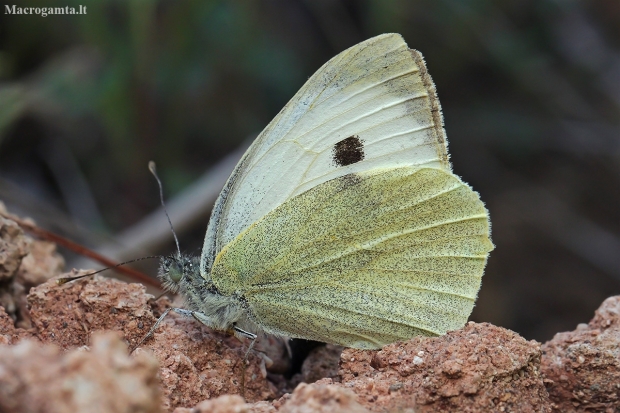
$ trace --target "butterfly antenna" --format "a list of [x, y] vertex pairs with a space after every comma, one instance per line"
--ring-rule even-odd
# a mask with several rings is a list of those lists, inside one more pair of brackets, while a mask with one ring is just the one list
[[156, 166], [154, 161], [149, 161], [148, 166], [149, 170], [157, 181], [159, 187], [160, 201], [168, 221], [173, 234], [177, 249], [179, 258], [181, 256], [180, 245], [177, 236], [175, 232], [170, 218], [165, 205], [163, 194], [163, 186], [156, 172]]
[[143, 257], [127, 261], [117, 264], [113, 266], [107, 267], [96, 271], [81, 275], [72, 277], [63, 277], [56, 280], [56, 282], [59, 286], [67, 283], [73, 281], [91, 276], [100, 273], [104, 271], [122, 266], [131, 263], [148, 259], [161, 258], [158, 256], [146, 256], [148, 257]]

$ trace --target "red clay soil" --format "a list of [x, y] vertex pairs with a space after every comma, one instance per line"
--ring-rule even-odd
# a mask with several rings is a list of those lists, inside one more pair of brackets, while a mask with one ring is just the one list
[[344, 386], [352, 389], [360, 398], [361, 404], [374, 411], [398, 410], [415, 405], [415, 412], [476, 411], [498, 411], [543, 412], [550, 411], [550, 404], [540, 370], [541, 349], [538, 342], [525, 340], [514, 332], [488, 324], [478, 324], [470, 322], [463, 329], [451, 332], [440, 338], [415, 338], [403, 343], [396, 343], [386, 346], [380, 351], [363, 351], [347, 349], [343, 352], [341, 359], [340, 377]]
[[[202, 326], [194, 320], [171, 314], [150, 339], [130, 355], [128, 348], [136, 344], [170, 303], [166, 298], [154, 302], [143, 286], [96, 276], [58, 286], [55, 282], [63, 262], [52, 244], [30, 239], [11, 221], [0, 218], [0, 412], [161, 412], [360, 412], [364, 411], [467, 412], [615, 412], [620, 411], [620, 296], [606, 300], [588, 325], [580, 325], [575, 332], [559, 334], [547, 344], [528, 341], [511, 331], [485, 323], [469, 323], [462, 329], [437, 338], [414, 338], [406, 342], [391, 344], [376, 352], [331, 347], [314, 349], [299, 374], [287, 382], [278, 374], [287, 368], [282, 341], [261, 337], [263, 351], [251, 353], [245, 368], [245, 400], [239, 397], [246, 343]], [[300, 382], [293, 392], [281, 393]]]
[[545, 373], [547, 387], [552, 401], [556, 404], [555, 412], [620, 412], [620, 296], [613, 296], [604, 301], [589, 324], [580, 324], [575, 331], [559, 333], [551, 340], [543, 345], [543, 369]]

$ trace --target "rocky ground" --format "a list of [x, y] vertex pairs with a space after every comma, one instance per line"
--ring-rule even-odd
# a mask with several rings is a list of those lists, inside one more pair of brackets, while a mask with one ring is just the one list
[[[300, 373], [288, 380], [281, 373], [287, 369], [286, 347], [282, 341], [262, 337], [258, 352], [251, 353], [243, 369], [247, 343], [209, 329], [192, 320], [171, 314], [151, 338], [129, 355], [128, 348], [136, 345], [171, 301], [165, 298], [155, 301], [140, 284], [129, 284], [98, 275], [59, 286], [55, 281], [62, 273], [63, 261], [52, 243], [31, 239], [12, 221], [0, 217], [0, 411], [5, 412], [252, 412], [361, 412], [365, 411], [462, 412], [620, 412], [620, 296], [607, 298], [588, 324], [581, 324], [572, 332], [559, 333], [545, 344], [526, 340], [512, 331], [486, 323], [469, 323], [462, 329], [437, 338], [417, 338], [389, 345], [378, 351], [345, 350], [332, 346], [315, 348], [306, 360]], [[245, 399], [239, 395], [245, 373]]]

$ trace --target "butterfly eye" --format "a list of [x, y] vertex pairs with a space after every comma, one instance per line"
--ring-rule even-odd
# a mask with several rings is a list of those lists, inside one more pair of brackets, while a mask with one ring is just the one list
[[168, 271], [168, 274], [171, 280], [171, 281], [176, 282], [175, 283], [180, 281], [181, 280], [183, 276], [183, 272], [181, 267], [178, 262], [175, 261], [171, 263], [171, 264]]

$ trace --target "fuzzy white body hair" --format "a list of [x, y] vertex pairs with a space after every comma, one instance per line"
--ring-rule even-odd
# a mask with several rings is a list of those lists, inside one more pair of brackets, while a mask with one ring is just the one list
[[210, 278], [203, 278], [200, 273], [200, 258], [184, 255], [175, 255], [161, 258], [158, 276], [166, 290], [176, 294], [180, 294], [184, 299], [186, 309], [200, 314], [194, 317], [207, 326], [216, 330], [230, 332], [236, 327], [252, 333], [261, 333], [265, 331], [253, 319], [251, 312], [240, 293], [227, 296], [221, 294]]

